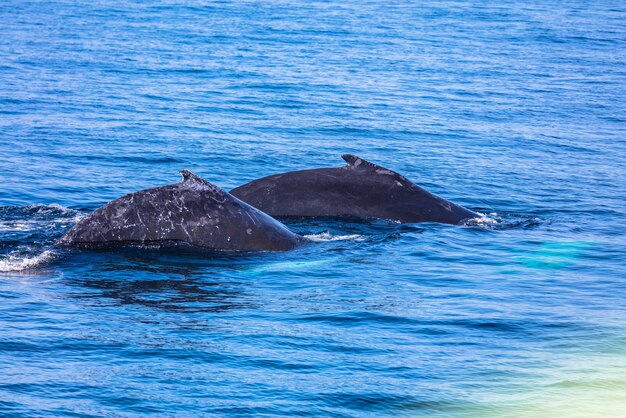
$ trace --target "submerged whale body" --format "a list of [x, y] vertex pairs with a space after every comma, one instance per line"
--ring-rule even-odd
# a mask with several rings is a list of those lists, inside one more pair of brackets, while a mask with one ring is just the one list
[[186, 170], [182, 170], [182, 181], [176, 184], [144, 190], [126, 195], [103, 206], [79, 222], [59, 240], [60, 246], [98, 248], [117, 245], [174, 242], [181, 242], [217, 250], [251, 251], [270, 250], [286, 250], [295, 247], [300, 239], [282, 224], [263, 212], [250, 206], [214, 185]]
[[272, 216], [281, 217], [350, 217], [387, 219], [404, 223], [415, 222], [436, 222], [452, 224], [458, 224], [467, 219], [478, 217], [476, 213], [430, 193], [397, 173], [352, 155], [347, 154], [341, 157], [348, 163], [345, 167], [312, 169], [278, 174], [255, 180], [232, 190], [231, 194]]

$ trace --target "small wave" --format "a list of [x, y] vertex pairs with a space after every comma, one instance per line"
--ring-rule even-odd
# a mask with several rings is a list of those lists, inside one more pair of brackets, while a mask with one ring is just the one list
[[477, 226], [486, 228], [493, 227], [501, 223], [501, 219], [496, 213], [484, 214], [480, 212], [476, 213], [480, 216], [465, 220], [461, 225], [472, 226]]
[[475, 226], [486, 229], [495, 230], [499, 230], [519, 228], [533, 228], [543, 224], [549, 224], [551, 220], [542, 219], [535, 217], [530, 217], [521, 215], [509, 214], [501, 216], [497, 213], [484, 214], [479, 212], [477, 212], [479, 216], [465, 221], [461, 224], [468, 226]]
[[43, 215], [74, 215], [80, 212], [79, 211], [55, 203], [49, 204], [42, 204], [38, 203], [24, 206], [4, 206], [0, 207], [0, 213], [21, 213]]
[[66, 222], [78, 222], [87, 215], [76, 210], [57, 204], [53, 203], [54, 204], [35, 204], [25, 207], [35, 212], [35, 214], [48, 216], [61, 217], [60, 219], [56, 219], [57, 222], [65, 223]]
[[0, 213], [7, 214], [25, 214], [32, 215], [55, 216], [71, 216], [82, 213], [77, 210], [72, 209], [56, 203], [48, 204], [35, 203], [35, 204], [20, 206], [0, 206]]
[[76, 223], [86, 215], [79, 211], [62, 206], [58, 204], [32, 204], [25, 206], [8, 206], [0, 207], [0, 232], [23, 232], [45, 230]]
[[365, 241], [366, 237], [362, 235], [355, 234], [349, 235], [333, 235], [329, 232], [321, 232], [323, 233], [316, 234], [304, 235], [304, 237], [311, 241], [316, 242], [321, 242], [344, 241], [356, 241], [358, 242]]
[[24, 231], [28, 231], [32, 229], [31, 223], [22, 221], [0, 221], [0, 231], [18, 231], [22, 232]]
[[54, 203], [52, 204], [32, 204], [25, 207], [27, 208], [36, 211], [36, 213], [41, 214], [63, 214], [63, 215], [67, 214], [69, 215], [77, 213], [77, 211], [66, 207], [59, 204]]
[[45, 250], [38, 255], [26, 254], [22, 252], [14, 252], [9, 254], [5, 257], [0, 259], [0, 272], [22, 271], [35, 268], [54, 259], [56, 255], [53, 251]]

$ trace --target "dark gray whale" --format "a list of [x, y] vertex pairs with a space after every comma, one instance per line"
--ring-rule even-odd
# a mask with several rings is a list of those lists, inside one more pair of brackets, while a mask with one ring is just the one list
[[63, 246], [97, 248], [117, 245], [155, 243], [178, 241], [217, 250], [256, 251], [263, 250], [285, 250], [293, 248], [299, 243], [300, 238], [275, 219], [243, 202], [216, 186], [186, 170], [182, 170], [182, 182], [176, 184], [144, 190], [129, 194], [106, 204], [79, 222], [59, 240], [58, 244]]
[[476, 213], [430, 193], [397, 173], [352, 155], [341, 156], [349, 164], [338, 168], [324, 168], [290, 172], [278, 174], [255, 180], [234, 189], [229, 193], [272, 216], [281, 217], [340, 217], [379, 218], [407, 223], [412, 222], [436, 222], [452, 224], [458, 224], [467, 219], [478, 217]]

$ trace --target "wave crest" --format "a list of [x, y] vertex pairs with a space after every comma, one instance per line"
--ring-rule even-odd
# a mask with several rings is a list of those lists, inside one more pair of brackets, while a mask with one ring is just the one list
[[28, 254], [18, 251], [12, 252], [0, 259], [0, 272], [23, 271], [33, 269], [54, 259], [56, 255], [52, 250], [45, 250], [37, 255]]
[[304, 237], [311, 241], [316, 242], [321, 242], [344, 241], [356, 241], [358, 242], [365, 241], [366, 237], [362, 235], [355, 234], [349, 235], [334, 235], [326, 231], [318, 234], [314, 234], [304, 235]]
[[33, 204], [25, 206], [6, 206], [0, 207], [0, 232], [19, 232], [42, 231], [50, 230], [51, 228], [64, 227], [78, 222], [86, 215], [82, 212], [68, 208], [58, 204]]
[[466, 220], [462, 222], [462, 225], [483, 227], [486, 228], [493, 227], [501, 223], [501, 219], [496, 213], [484, 214], [480, 212], [475, 212], [480, 216], [472, 218]]

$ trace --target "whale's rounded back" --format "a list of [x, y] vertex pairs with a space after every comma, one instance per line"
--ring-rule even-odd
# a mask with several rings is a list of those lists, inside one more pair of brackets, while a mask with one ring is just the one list
[[247, 251], [272, 250], [286, 250], [295, 247], [300, 239], [281, 223], [259, 210], [243, 202], [216, 186], [204, 180], [187, 170], [182, 170], [183, 181], [176, 184], [144, 190], [126, 195], [103, 206], [79, 222], [59, 240], [59, 244], [65, 246], [94, 248], [139, 243], [182, 242], [218, 250]]
[[400, 174], [353, 155], [348, 154], [341, 157], [348, 163], [344, 167], [314, 169], [282, 173], [255, 180], [231, 190], [231, 194], [272, 216], [281, 217], [349, 217], [386, 219], [399, 222], [435, 222], [458, 224], [467, 219], [478, 217], [476, 213], [433, 194], [415, 184]]

